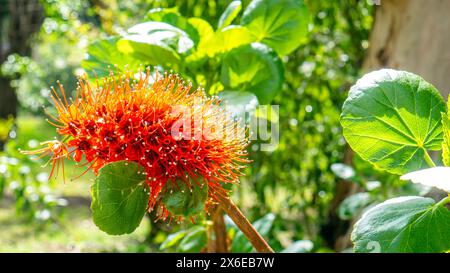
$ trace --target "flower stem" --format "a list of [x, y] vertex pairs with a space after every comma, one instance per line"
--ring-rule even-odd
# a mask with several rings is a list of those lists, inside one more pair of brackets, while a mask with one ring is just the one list
[[256, 230], [242, 213], [240, 210], [229, 197], [225, 197], [218, 194], [216, 197], [223, 209], [247, 238], [256, 250], [261, 253], [271, 253], [275, 252], [272, 249], [260, 234]]

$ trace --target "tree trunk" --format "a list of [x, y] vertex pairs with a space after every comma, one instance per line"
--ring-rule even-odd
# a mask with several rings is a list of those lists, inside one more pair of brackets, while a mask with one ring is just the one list
[[377, 8], [375, 16], [375, 23], [370, 38], [370, 46], [363, 67], [366, 72], [385, 67], [409, 71], [419, 75], [437, 87], [446, 99], [450, 90], [450, 78], [448, 74], [450, 70], [450, 1], [446, 0], [381, 0], [381, 4]]
[[[43, 20], [43, 9], [38, 0], [0, 0], [0, 65], [12, 54], [18, 54], [22, 56], [30, 56], [31, 52], [30, 37], [39, 30]], [[17, 110], [18, 102], [16, 93], [10, 83], [14, 78], [8, 77], [0, 73], [0, 119], [6, 119], [11, 116], [14, 117], [17, 115]], [[0, 140], [0, 150], [2, 150], [4, 145], [5, 140]]]
[[[383, 68], [390, 68], [412, 72], [421, 76], [436, 87], [446, 99], [449, 94], [450, 88], [450, 78], [448, 74], [450, 70], [450, 18], [449, 14], [450, 8], [450, 1], [446, 0], [382, 0], [376, 8], [374, 24], [369, 41], [369, 48], [362, 67], [364, 73]], [[350, 222], [349, 230], [343, 235], [337, 237], [334, 247], [337, 252], [351, 247], [350, 236], [352, 227]], [[354, 189], [345, 189], [349, 192], [354, 192]]]

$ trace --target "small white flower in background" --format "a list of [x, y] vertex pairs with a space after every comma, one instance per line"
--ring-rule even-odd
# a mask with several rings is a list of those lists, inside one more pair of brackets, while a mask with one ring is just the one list
[[400, 179], [405, 180], [410, 180], [411, 182], [438, 188], [450, 193], [450, 167], [434, 167], [430, 168], [421, 170], [408, 173], [400, 177]]

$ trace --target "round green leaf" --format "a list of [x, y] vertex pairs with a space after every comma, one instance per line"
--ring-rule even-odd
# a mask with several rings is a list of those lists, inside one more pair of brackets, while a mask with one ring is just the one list
[[129, 56], [141, 61], [142, 64], [149, 65], [158, 65], [167, 66], [171, 67], [176, 68], [178, 63], [180, 59], [177, 53], [172, 49], [162, 43], [159, 43], [158, 40], [154, 40], [152, 36], [136, 35], [128, 35], [118, 41], [118, 46], [121, 51]]
[[411, 197], [402, 197], [391, 199], [380, 204], [367, 211], [355, 225], [352, 235], [352, 239], [355, 252], [418, 252], [422, 253], [435, 252], [444, 252], [450, 250], [450, 211], [442, 206], [436, 205], [433, 199], [413, 196]]
[[249, 44], [255, 41], [255, 38], [247, 28], [240, 26], [231, 25], [216, 32], [203, 42], [201, 41], [195, 54], [196, 59], [200, 58], [206, 55], [212, 58], [219, 54], [229, 52], [229, 51], [242, 45]]
[[231, 24], [232, 22], [237, 16], [241, 10], [242, 9], [242, 5], [241, 1], [232, 1], [228, 6], [223, 13], [219, 19], [218, 26], [218, 28], [222, 28], [227, 26]]
[[99, 40], [93, 43], [88, 46], [87, 51], [86, 57], [81, 64], [84, 70], [86, 70], [90, 77], [94, 77], [97, 76], [101, 77], [108, 76], [111, 70], [116, 71], [122, 71], [126, 66], [130, 69], [136, 69], [139, 65], [139, 61], [125, 53], [120, 51], [117, 45], [119, 38], [115, 37], [111, 38]]
[[344, 136], [353, 150], [366, 160], [380, 168], [396, 174], [401, 174], [420, 169], [431, 163], [427, 150], [440, 150], [442, 141], [441, 112], [445, 111], [445, 104], [439, 93], [435, 88], [420, 77], [408, 72], [384, 69], [367, 74], [358, 81], [351, 89], [348, 97], [344, 104], [341, 116], [341, 121]]
[[192, 182], [190, 189], [187, 184], [181, 181], [177, 180], [174, 182], [167, 182], [164, 188], [162, 201], [164, 205], [173, 215], [178, 216], [184, 216], [186, 217], [204, 212], [205, 204], [208, 194], [208, 187], [205, 182], [201, 187]]
[[146, 176], [139, 172], [143, 170], [137, 163], [124, 161], [118, 162], [110, 163], [101, 168], [91, 188], [92, 200], [91, 207], [94, 223], [103, 231], [111, 235], [115, 235], [128, 234], [134, 231], [139, 225], [146, 211], [149, 197], [145, 189], [145, 184]]
[[253, 93], [257, 96], [258, 100], [261, 104], [270, 103], [273, 98], [282, 87], [284, 71], [283, 65], [279, 57], [270, 48], [263, 44], [257, 43], [242, 46], [233, 50], [224, 56], [221, 69], [221, 81], [227, 89], [248, 91]]
[[304, 40], [308, 30], [309, 14], [307, 7], [302, 0], [253, 0], [247, 7], [244, 13], [240, 25], [247, 26], [252, 33], [257, 37], [257, 41], [261, 42], [270, 46], [280, 55], [284, 55], [288, 54], [297, 48]]
[[166, 46], [181, 54], [185, 53], [193, 47], [194, 43], [183, 30], [169, 24], [161, 22], [146, 22], [144, 23], [138, 24], [128, 29], [128, 33], [135, 35], [132, 37], [140, 37], [141, 42], [162, 46]]
[[166, 23], [158, 22], [146, 22], [134, 26], [128, 30], [129, 34], [124, 36], [118, 43], [118, 49], [122, 52], [132, 56], [147, 65], [158, 65], [167, 66], [177, 70], [180, 60], [180, 54], [185, 54], [190, 51], [194, 44], [193, 42], [184, 31]]
[[189, 20], [184, 17], [178, 12], [177, 8], [156, 8], [152, 9], [147, 13], [146, 18], [148, 21], [152, 21], [163, 22], [171, 25], [187, 33], [190, 39], [196, 44], [199, 42], [199, 34], [197, 30], [189, 21]]

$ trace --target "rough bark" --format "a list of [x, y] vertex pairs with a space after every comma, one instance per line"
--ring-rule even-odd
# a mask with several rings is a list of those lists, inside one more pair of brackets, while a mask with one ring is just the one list
[[370, 46], [363, 66], [365, 71], [369, 71], [385, 67], [390, 68], [405, 70], [421, 75], [426, 80], [436, 86], [446, 98], [449, 94], [450, 88], [450, 78], [448, 74], [450, 70], [450, 1], [446, 0], [381, 0], [381, 4], [377, 7], [374, 26], [370, 38]]

